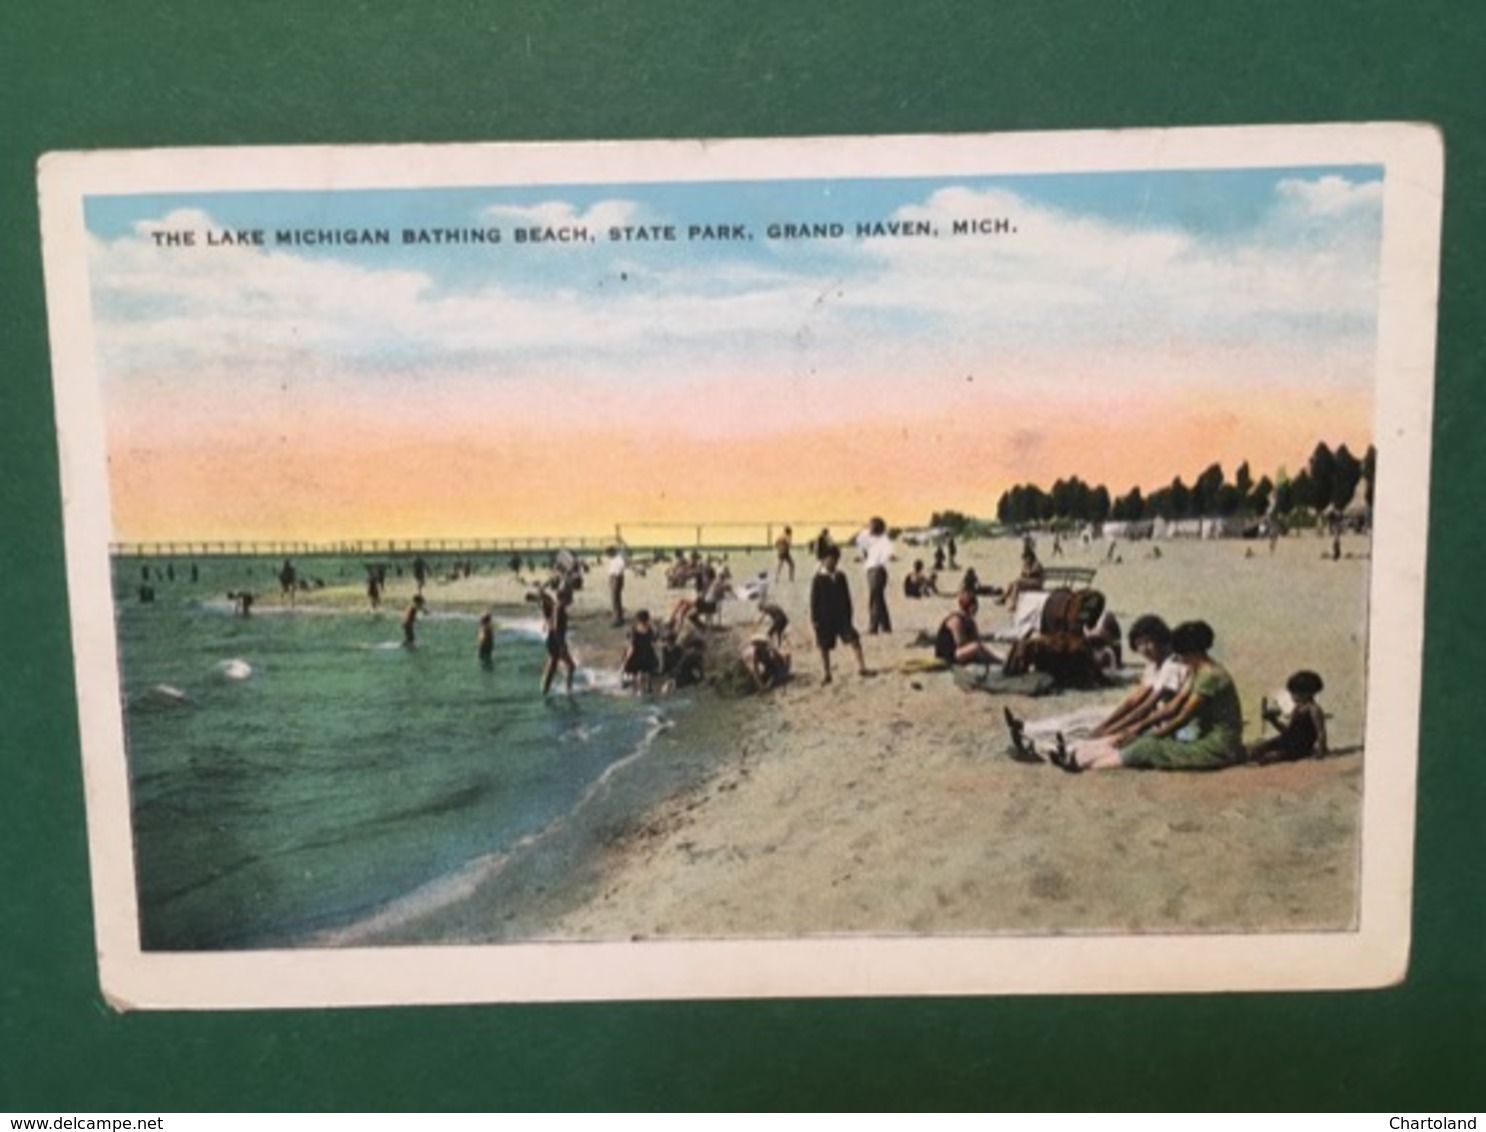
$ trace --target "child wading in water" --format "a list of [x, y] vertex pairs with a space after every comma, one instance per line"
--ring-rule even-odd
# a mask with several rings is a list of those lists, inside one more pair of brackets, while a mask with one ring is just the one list
[[416, 648], [416, 633], [415, 624], [419, 615], [425, 611], [425, 599], [419, 594], [414, 596], [403, 616], [402, 625], [404, 637], [403, 642], [403, 648]]
[[1265, 700], [1261, 701], [1261, 717], [1279, 731], [1278, 735], [1253, 745], [1246, 753], [1249, 761], [1259, 764], [1297, 760], [1310, 757], [1325, 758], [1329, 753], [1325, 724], [1325, 714], [1315, 697], [1325, 688], [1322, 678], [1314, 671], [1302, 670], [1293, 674], [1286, 682], [1286, 688], [1295, 704], [1288, 718]]
[[479, 661], [481, 665], [488, 668], [493, 665], [494, 634], [492, 614], [487, 611], [480, 616], [477, 634], [477, 652]]
[[852, 648], [857, 661], [859, 673], [864, 676], [872, 675], [866, 666], [860, 638], [852, 623], [853, 612], [849, 586], [845, 575], [838, 572], [841, 550], [832, 542], [826, 542], [819, 552], [820, 568], [812, 580], [810, 607], [812, 625], [822, 660], [825, 674], [822, 683], [828, 684], [832, 681], [831, 652], [838, 640]]

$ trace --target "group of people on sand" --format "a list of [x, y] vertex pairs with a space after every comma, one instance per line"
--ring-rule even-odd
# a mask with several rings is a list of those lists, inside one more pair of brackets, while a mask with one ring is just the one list
[[1049, 762], [1070, 773], [1099, 769], [1215, 770], [1243, 763], [1287, 761], [1329, 754], [1324, 713], [1316, 699], [1324, 687], [1321, 676], [1307, 669], [1292, 674], [1286, 685], [1294, 705], [1287, 715], [1265, 703], [1260, 712], [1278, 734], [1246, 748], [1243, 742], [1243, 719], [1239, 694], [1232, 676], [1210, 655], [1216, 637], [1210, 624], [1196, 619], [1171, 628], [1158, 616], [1149, 613], [1136, 619], [1129, 632], [1129, 647], [1147, 662], [1140, 682], [1122, 701], [1095, 722], [1080, 712], [1032, 724], [1020, 719], [1008, 708], [1004, 709], [1015, 758], [1027, 762]]
[[626, 645], [619, 664], [622, 681], [639, 693], [665, 691], [697, 683], [702, 679], [706, 644], [695, 624], [684, 620], [679, 623], [667, 622], [657, 628], [648, 610], [639, 609], [626, 630]]
[[[1265, 701], [1260, 712], [1276, 734], [1246, 748], [1239, 692], [1230, 673], [1211, 655], [1216, 634], [1206, 621], [1191, 620], [1170, 628], [1157, 614], [1144, 614], [1129, 628], [1128, 647], [1146, 663], [1139, 684], [1111, 709], [1087, 709], [1032, 723], [1005, 709], [1014, 759], [1053, 765], [1069, 773], [1120, 767], [1194, 771], [1327, 755], [1325, 713], [1317, 702], [1324, 681], [1310, 669], [1293, 673], [1286, 686], [1293, 705], [1287, 714]], [[706, 629], [715, 624], [722, 601], [732, 590], [728, 566], [684, 555], [679, 560], [697, 594], [678, 599], [668, 617], [656, 619], [645, 608], [624, 619], [620, 603], [623, 569], [610, 573], [614, 621], [626, 630], [619, 668], [622, 683], [644, 694], [702, 681], [708, 649]], [[871, 676], [856, 625], [852, 589], [842, 565], [843, 550], [826, 531], [811, 542], [818, 563], [809, 588], [809, 617], [825, 685], [834, 681], [834, 654], [838, 646], [848, 649], [860, 676]], [[1003, 664], [1005, 659], [985, 640], [976, 621], [982, 591], [1011, 602], [1044, 586], [1033, 545], [1023, 547], [1022, 573], [1004, 590], [981, 586], [970, 570], [934, 638], [935, 657], [948, 666]], [[785, 645], [789, 619], [783, 608], [759, 594], [759, 632], [748, 639], [737, 658], [758, 690], [774, 689], [791, 678], [792, 658]], [[560, 667], [571, 692], [576, 666], [567, 638], [574, 590], [558, 579], [527, 596], [541, 607], [546, 656], [541, 679], [542, 694], [549, 693]], [[869, 633], [892, 632], [886, 597], [890, 544], [883, 521], [875, 516], [853, 540], [866, 570]], [[776, 580], [793, 570], [791, 534], [787, 527], [776, 545]], [[488, 612], [480, 620], [477, 638], [480, 663], [492, 663], [493, 627]], [[937, 580], [916, 561], [910, 578], [919, 595], [937, 592]], [[421, 595], [415, 595], [404, 617], [405, 644], [412, 645], [415, 620], [425, 609]], [[1102, 619], [1098, 631], [1120, 633], [1112, 619]]]

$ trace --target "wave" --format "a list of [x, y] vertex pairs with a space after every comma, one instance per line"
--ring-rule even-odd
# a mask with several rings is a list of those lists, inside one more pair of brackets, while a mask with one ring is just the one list
[[646, 730], [629, 752], [607, 765], [564, 813], [560, 814], [538, 830], [521, 837], [507, 849], [476, 858], [451, 872], [428, 882], [406, 894], [386, 902], [362, 918], [340, 928], [318, 932], [307, 942], [307, 946], [346, 947], [365, 945], [384, 933], [404, 928], [440, 911], [474, 899], [480, 890], [500, 876], [520, 857], [536, 850], [569, 827], [615, 778], [644, 759], [658, 736], [675, 725], [673, 719], [658, 710], [648, 714]]
[[185, 691], [174, 685], [166, 683], [159, 683], [127, 700], [127, 710], [159, 710], [185, 706], [191, 702], [191, 698]]

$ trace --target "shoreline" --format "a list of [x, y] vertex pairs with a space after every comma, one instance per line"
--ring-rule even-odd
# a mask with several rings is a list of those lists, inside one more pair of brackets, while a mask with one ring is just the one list
[[[708, 688], [685, 696], [686, 712], [652, 741], [641, 774], [617, 773], [577, 820], [530, 853], [464, 885], [447, 903], [357, 942], [385, 945], [522, 941], [881, 936], [1347, 931], [1356, 925], [1364, 760], [1361, 755], [1368, 560], [1358, 555], [1327, 562], [1313, 540], [1296, 536], [1270, 555], [1240, 541], [1166, 542], [1160, 560], [1131, 544], [1131, 560], [1102, 561], [1102, 547], [1070, 548], [1069, 562], [1098, 567], [1097, 583], [1125, 627], [1141, 612], [1210, 619], [1219, 633], [1215, 654], [1239, 681], [1250, 741], [1258, 737], [1257, 704], [1299, 666], [1323, 671], [1336, 758], [1204, 774], [1093, 772], [1075, 776], [1006, 759], [1002, 706], [1030, 720], [1121, 698], [1124, 688], [1034, 698], [969, 690], [948, 671], [923, 671], [921, 642], [950, 608], [949, 596], [910, 601], [900, 591], [907, 560], [894, 562], [889, 600], [896, 632], [862, 639], [873, 677], [858, 677], [848, 653], [836, 652], [836, 682], [825, 687], [808, 628], [809, 566], [770, 592], [791, 617], [794, 679], [772, 692], [733, 699]], [[524, 596], [532, 580], [494, 570], [468, 579], [430, 582], [426, 594], [434, 611], [535, 618]], [[574, 604], [572, 644], [582, 669], [615, 672], [624, 632], [610, 625], [604, 575], [593, 570]], [[1018, 545], [1011, 539], [966, 544], [959, 562], [992, 583], [1012, 576]], [[626, 611], [643, 606], [663, 620], [676, 596], [658, 567], [626, 583]], [[753, 629], [754, 606], [729, 602], [712, 652], [729, 657]], [[324, 604], [367, 608], [360, 588], [345, 584], [322, 591]], [[772, 553], [734, 559], [735, 582], [773, 568]], [[402, 577], [384, 599], [381, 617], [396, 618], [413, 589]], [[862, 628], [867, 587], [853, 564], [846, 566]], [[1005, 615], [988, 604], [979, 620], [987, 632]]]

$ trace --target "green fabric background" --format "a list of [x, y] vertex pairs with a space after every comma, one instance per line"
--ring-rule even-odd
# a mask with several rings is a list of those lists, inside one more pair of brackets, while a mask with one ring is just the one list
[[[1178, 0], [856, 3], [387, 2], [79, 3], [11, 4], [0, 27], [0, 559], [6, 634], [0, 654], [0, 861], [0, 1110], [824, 1107], [1481, 1109], [1486, 1022], [1483, 898], [1483, 696], [1470, 692], [1486, 606], [1470, 597], [1479, 565], [1474, 510], [1483, 495], [1483, 268], [1486, 228], [1480, 69], [1486, 61], [1486, 7], [1457, 0], [1319, 0], [1215, 5]], [[1008, 130], [1383, 119], [1435, 121], [1446, 133], [1447, 174], [1413, 964], [1405, 987], [1351, 994], [580, 1005], [257, 1013], [110, 1013], [96, 989], [34, 181], [34, 161], [45, 150], [172, 145], [617, 138]]]

